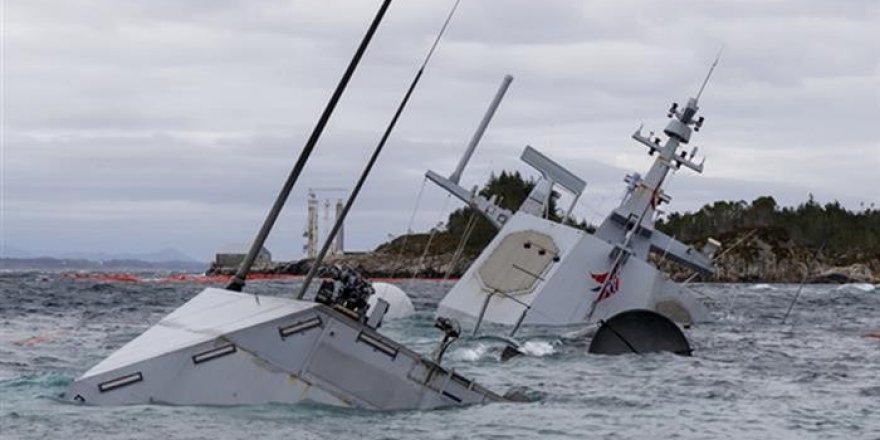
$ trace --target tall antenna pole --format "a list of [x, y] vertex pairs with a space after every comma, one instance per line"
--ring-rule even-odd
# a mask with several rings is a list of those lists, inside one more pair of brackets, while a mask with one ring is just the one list
[[386, 129], [381, 139], [375, 148], [372, 155], [367, 163], [340, 214], [336, 219], [334, 226], [326, 238], [321, 250], [310, 269], [297, 296], [298, 299], [302, 299], [307, 291], [333, 240], [340, 230], [349, 211], [385, 145], [408, 102], [438, 44], [445, 32], [461, 0], [456, 0], [421, 66], [415, 76]]
[[312, 132], [292, 170], [269, 212], [246, 257], [242, 262], [233, 278], [226, 287], [227, 290], [241, 291], [257, 255], [262, 248], [272, 228], [289, 196], [292, 189], [321, 135], [348, 83], [355, 71], [371, 40], [390, 5], [391, 0], [384, 0], [348, 66]]
[[465, 152], [453, 173], [449, 176], [448, 180], [458, 185], [463, 171], [470, 159], [495, 113], [509, 86], [513, 79], [511, 75], [507, 74], [504, 78], [494, 98], [472, 137], [467, 147]]
[[713, 72], [719, 61], [724, 47], [722, 46], [716, 55], [716, 57], [711, 66], [695, 98], [698, 102]]
[[[344, 224], [340, 226], [340, 227], [335, 239], [333, 247], [333, 252], [338, 255], [344, 255]], [[337, 219], [342, 216], [343, 207], [343, 203], [341, 198], [337, 199], [336, 206], [335, 216]]]

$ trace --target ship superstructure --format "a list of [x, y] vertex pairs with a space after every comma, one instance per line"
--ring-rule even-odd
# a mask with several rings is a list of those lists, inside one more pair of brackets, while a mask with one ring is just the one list
[[499, 232], [440, 303], [436, 314], [473, 323], [475, 333], [482, 322], [514, 326], [514, 332], [523, 324], [563, 325], [598, 322], [629, 309], [647, 309], [657, 311], [678, 322], [687, 324], [707, 319], [706, 310], [689, 290], [672, 281], [649, 260], [649, 254], [674, 261], [702, 274], [713, 274], [712, 256], [720, 243], [712, 240], [700, 251], [654, 229], [654, 222], [659, 206], [671, 200], [662, 188], [671, 170], [683, 167], [702, 173], [703, 163], [694, 161], [698, 149], [684, 150], [694, 132], [702, 127], [705, 118], [697, 115], [699, 94], [683, 106], [673, 103], [667, 114], [670, 120], [663, 132], [665, 140], [653, 135], [643, 136], [641, 127], [631, 136], [657, 158], [643, 178], [638, 172], [626, 176], [627, 192], [620, 205], [608, 215], [593, 235], [570, 225], [549, 220], [548, 209], [553, 191], [559, 189], [572, 193], [573, 200], [564, 218], [568, 218], [587, 183], [532, 147], [527, 146], [520, 158], [540, 173], [531, 192], [515, 213], [504, 209], [491, 200], [459, 186], [458, 179], [474, 148], [473, 141], [455, 172], [448, 178], [428, 170], [426, 177], [465, 202], [499, 228]]

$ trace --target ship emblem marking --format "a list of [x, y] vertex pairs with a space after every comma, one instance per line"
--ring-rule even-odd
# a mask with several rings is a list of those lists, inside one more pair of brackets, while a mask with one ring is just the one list
[[595, 301], [598, 302], [610, 297], [619, 291], [620, 281], [619, 277], [615, 275], [611, 280], [606, 283], [606, 281], [609, 275], [609, 272], [599, 273], [590, 273], [591, 278], [600, 285], [590, 289], [593, 292], [599, 292], [600, 288], [602, 290]]

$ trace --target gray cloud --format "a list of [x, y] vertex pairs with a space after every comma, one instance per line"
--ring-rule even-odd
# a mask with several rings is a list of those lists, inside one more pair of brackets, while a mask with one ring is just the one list
[[[880, 7], [874, 0], [821, 1], [817, 0], [706, 2], [465, 0], [347, 225], [349, 243], [365, 249], [405, 230], [426, 169], [450, 171], [505, 72], [517, 78], [465, 176], [465, 185], [481, 184], [492, 171], [510, 167], [531, 173], [517, 158], [524, 144], [534, 145], [589, 180], [588, 191], [577, 212], [596, 221], [618, 200], [626, 171], [646, 169], [651, 160], [628, 137], [639, 124], [660, 132], [668, 104], [694, 93], [718, 47], [725, 46], [723, 58], [701, 104], [709, 121], [694, 141], [709, 158], [703, 177], [681, 172], [671, 180], [672, 209], [694, 209], [716, 199], [747, 199], [766, 193], [793, 205], [812, 193], [820, 200], [838, 199], [856, 209], [861, 201], [879, 203], [880, 144], [875, 127], [880, 115]], [[4, 34], [3, 240], [11, 245], [38, 251], [140, 251], [172, 246], [203, 258], [226, 242], [250, 241], [379, 2], [323, 1], [108, 1], [18, 1], [5, 5]], [[276, 254], [289, 258], [299, 256], [307, 186], [351, 186], [425, 53], [451, 1], [394, 3], [344, 98], [269, 244]], [[429, 185], [414, 227], [425, 229], [457, 204]]]

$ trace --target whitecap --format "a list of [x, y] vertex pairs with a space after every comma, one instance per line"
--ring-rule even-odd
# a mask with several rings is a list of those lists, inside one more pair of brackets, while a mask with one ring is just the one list
[[835, 290], [839, 291], [844, 290], [857, 290], [863, 292], [870, 292], [874, 291], [877, 287], [872, 284], [868, 283], [848, 283], [837, 287]]
[[452, 353], [452, 357], [457, 360], [472, 362], [476, 361], [483, 357], [487, 353], [488, 349], [485, 345], [479, 344], [473, 347], [460, 348]]
[[556, 351], [554, 347], [550, 342], [544, 341], [527, 341], [519, 347], [520, 352], [530, 356], [541, 357], [553, 354]]

